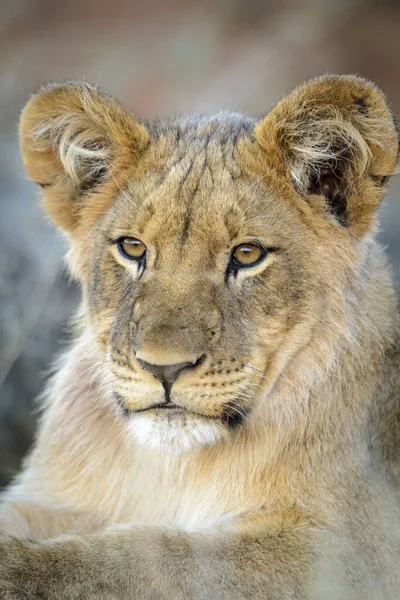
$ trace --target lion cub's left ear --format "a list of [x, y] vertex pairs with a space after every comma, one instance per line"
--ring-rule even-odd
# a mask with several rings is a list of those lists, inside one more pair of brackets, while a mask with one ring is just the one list
[[398, 149], [398, 136], [395, 124], [383, 94], [371, 82], [352, 76], [326, 76], [307, 83], [282, 99], [265, 119], [259, 123], [255, 130], [256, 138], [265, 151], [272, 168], [282, 173], [316, 211], [330, 214], [342, 227], [350, 227], [355, 235], [361, 235], [372, 227], [374, 213], [383, 196], [385, 184], [396, 168]]
[[20, 124], [20, 143], [25, 166], [31, 178], [42, 186], [45, 207], [60, 228], [71, 234], [86, 215], [90, 214], [92, 220], [107, 208], [118, 189], [127, 178], [125, 172], [134, 170], [149, 141], [148, 130], [142, 125], [114, 99], [89, 84], [71, 82], [45, 86], [30, 99], [22, 114]]

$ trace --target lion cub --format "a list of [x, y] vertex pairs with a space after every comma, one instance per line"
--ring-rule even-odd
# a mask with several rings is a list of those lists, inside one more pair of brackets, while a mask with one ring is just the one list
[[351, 76], [325, 76], [295, 89], [261, 120], [232, 113], [149, 122], [140, 121], [109, 96], [83, 82], [46, 86], [31, 98], [21, 117], [21, 147], [28, 174], [42, 187], [44, 207], [69, 240], [68, 265], [83, 289], [75, 336], [48, 388], [36, 443], [21, 474], [1, 498], [0, 527], [0, 599], [130, 599], [397, 600], [400, 596], [400, 417], [399, 316], [392, 277], [383, 252], [375, 240], [376, 212], [396, 164], [399, 141], [384, 95], [370, 82]]

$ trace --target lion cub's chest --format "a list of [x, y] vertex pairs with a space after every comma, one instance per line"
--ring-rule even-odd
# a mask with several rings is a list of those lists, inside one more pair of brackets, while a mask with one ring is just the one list
[[212, 481], [202, 481], [191, 468], [183, 468], [178, 460], [170, 459], [154, 460], [154, 456], [152, 461], [141, 460], [137, 461], [130, 477], [131, 483], [128, 493], [124, 494], [124, 501], [118, 516], [118, 521], [125, 522], [141, 522], [149, 524], [164, 524], [174, 526], [187, 531], [192, 531], [211, 527], [230, 511], [229, 507], [232, 501], [227, 493], [225, 499], [221, 493], [221, 489]]

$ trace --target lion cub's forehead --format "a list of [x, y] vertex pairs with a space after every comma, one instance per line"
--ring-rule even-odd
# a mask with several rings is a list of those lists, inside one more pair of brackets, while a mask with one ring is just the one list
[[[119, 227], [149, 242], [152, 238], [170, 240], [209, 237], [214, 234], [215, 241], [227, 245], [241, 234], [241, 228], [259, 199], [256, 188], [249, 191], [255, 181], [244, 173], [241, 152], [242, 144], [251, 143], [254, 121], [240, 115], [229, 115], [225, 113], [214, 117], [161, 122], [153, 125], [151, 145], [140, 177], [130, 181], [115, 206], [114, 215]], [[258, 214], [263, 209], [259, 201]]]

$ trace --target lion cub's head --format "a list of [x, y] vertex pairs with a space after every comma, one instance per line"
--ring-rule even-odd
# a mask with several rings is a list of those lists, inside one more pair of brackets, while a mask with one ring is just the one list
[[[29, 175], [43, 187], [45, 207], [70, 240], [70, 267], [82, 282], [86, 320], [112, 398], [136, 439], [151, 445], [186, 449], [216, 443], [281, 408], [274, 394], [287, 381], [296, 389], [313, 385], [313, 376], [328, 371], [350, 331], [351, 289], [365, 256], [366, 241], [387, 180], [396, 166], [397, 134], [383, 96], [371, 83], [352, 77], [327, 77], [312, 81], [287, 96], [262, 120], [231, 113], [142, 123], [97, 88], [75, 83], [45, 87], [29, 101], [21, 120], [21, 147]], [[290, 388], [281, 398], [289, 402]]]

